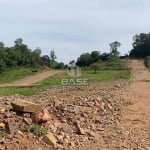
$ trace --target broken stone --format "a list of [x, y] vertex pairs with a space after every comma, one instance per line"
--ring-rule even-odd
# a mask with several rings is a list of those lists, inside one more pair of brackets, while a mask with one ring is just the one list
[[64, 140], [64, 136], [62, 135], [57, 135], [57, 138], [60, 144], [61, 143], [62, 144]]
[[79, 124], [80, 123], [76, 123], [76, 126], [78, 131], [77, 132], [82, 135], [85, 135], [86, 134], [84, 130], [84, 129], [81, 128]]
[[32, 115], [32, 121], [35, 123], [44, 123], [50, 120], [51, 118], [51, 117], [47, 109], [42, 109], [44, 110], [39, 111]]
[[73, 131], [71, 127], [67, 124], [65, 123], [63, 123], [58, 127], [59, 131], [63, 131], [64, 133], [71, 134]]
[[69, 140], [68, 139], [64, 139], [64, 143], [67, 144], [69, 143]]
[[4, 108], [0, 108], [0, 113], [5, 113], [6, 109]]
[[101, 127], [102, 128], [97, 128], [98, 131], [104, 131], [105, 129]]
[[[0, 137], [0, 144], [5, 144], [5, 139], [2, 137]], [[0, 148], [1, 148], [1, 147], [0, 146]]]
[[47, 134], [44, 138], [44, 140], [47, 144], [52, 145], [56, 145], [57, 144], [57, 140], [54, 136], [53, 133], [51, 133]]
[[85, 131], [87, 132], [89, 136], [94, 137], [95, 137], [95, 133], [92, 131], [90, 130]]
[[63, 102], [58, 99], [57, 98], [54, 102], [55, 107], [59, 107], [62, 103]]
[[32, 123], [32, 119], [28, 118], [23, 118], [24, 122], [28, 125], [31, 125]]
[[30, 112], [30, 113], [39, 111], [41, 108], [41, 106], [37, 104], [23, 100], [16, 100], [10, 104], [12, 105], [14, 111], [23, 112]]
[[1, 129], [5, 128], [5, 124], [4, 123], [0, 123], [0, 129]]
[[107, 105], [110, 110], [112, 110], [112, 106], [108, 103]]
[[16, 131], [16, 127], [12, 124], [13, 123], [7, 122], [7, 125], [9, 133], [13, 135]]
[[11, 118], [13, 115], [12, 114], [8, 112], [9, 113], [5, 113], [5, 117], [7, 118]]
[[30, 113], [24, 113], [23, 116], [25, 118], [30, 118], [31, 117]]

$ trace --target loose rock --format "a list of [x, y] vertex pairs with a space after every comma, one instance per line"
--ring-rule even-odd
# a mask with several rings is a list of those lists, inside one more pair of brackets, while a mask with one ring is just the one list
[[56, 145], [57, 144], [57, 140], [54, 136], [53, 133], [51, 133], [47, 134], [44, 138], [44, 140], [47, 144], [52, 145]]
[[23, 112], [32, 112], [30, 113], [35, 112], [36, 112], [40, 110], [41, 108], [41, 106], [37, 104], [23, 100], [16, 100], [10, 104], [12, 105], [14, 111]]
[[51, 117], [47, 109], [42, 109], [44, 110], [39, 111], [32, 115], [32, 121], [35, 123], [44, 123], [50, 120], [51, 118]]

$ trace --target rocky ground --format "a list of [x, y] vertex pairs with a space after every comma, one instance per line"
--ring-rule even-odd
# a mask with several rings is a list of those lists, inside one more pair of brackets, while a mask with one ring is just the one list
[[[148, 112], [149, 110], [149, 97], [148, 92], [149, 82], [145, 88], [145, 82], [140, 84], [146, 90], [138, 90], [139, 88], [139, 82], [133, 83], [130, 86], [130, 82], [117, 81], [117, 83], [100, 84], [81, 87], [60, 87], [48, 89], [36, 95], [28, 97], [24, 97], [19, 95], [0, 97], [0, 150], [51, 150], [57, 149], [58, 150], [150, 150], [150, 128]], [[147, 93], [139, 93], [142, 91]]]
[[[13, 149], [20, 150], [44, 150], [63, 149], [74, 150], [78, 149], [85, 150], [85, 149], [89, 150], [114, 149], [114, 150], [118, 149], [122, 150], [127, 149], [144, 149], [149, 148], [150, 144], [149, 140], [148, 127], [146, 127], [141, 131], [131, 128], [131, 125], [126, 123], [125, 127], [122, 119], [127, 106], [132, 105], [131, 101], [124, 99], [122, 94], [126, 89], [127, 85], [124, 83], [120, 83], [118, 84], [104, 85], [85, 87], [73, 87], [63, 88], [49, 89], [35, 96], [27, 97], [19, 96], [19, 95], [7, 97], [1, 97], [0, 100], [1, 105], [0, 122], [0, 148], [9, 150]], [[18, 111], [12, 107], [11, 103], [15, 102], [16, 99], [29, 101], [42, 106], [42, 111], [40, 107], [38, 112], [32, 112], [33, 107], [28, 109], [32, 109], [30, 113]], [[131, 130], [128, 134], [125, 132]], [[43, 115], [39, 115], [40, 112]]]

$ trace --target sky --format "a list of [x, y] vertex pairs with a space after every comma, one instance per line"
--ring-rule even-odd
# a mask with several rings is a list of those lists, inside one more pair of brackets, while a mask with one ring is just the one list
[[23, 38], [23, 43], [28, 45], [28, 47], [34, 50], [36, 47], [40, 47], [42, 51], [42, 55], [49, 55], [51, 50], [55, 51], [58, 61], [67, 63], [72, 60], [76, 60], [78, 56], [83, 53], [89, 52], [96, 50], [102, 53], [111, 51], [110, 50], [109, 44], [115, 41], [119, 41], [121, 43], [121, 47], [118, 49], [122, 55], [129, 52], [132, 48], [133, 36], [140, 33], [146, 33], [150, 32], [150, 0], [0, 0], [0, 41], [4, 42], [5, 46], [14, 46], [14, 40], [18, 38]]

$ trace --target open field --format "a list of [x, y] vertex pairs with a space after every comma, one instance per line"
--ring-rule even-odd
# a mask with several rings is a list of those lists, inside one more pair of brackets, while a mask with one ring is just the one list
[[[72, 78], [68, 76], [68, 75], [65, 71], [61, 71], [57, 73], [56, 74], [49, 77], [32, 85], [26, 86], [24, 86], [24, 82], [22, 82], [22, 86], [18, 83], [19, 86], [17, 87], [8, 87], [10, 86], [5, 87], [1, 87], [0, 90], [0, 95], [8, 95], [19, 94], [27, 96], [32, 95], [33, 95], [46, 89], [50, 87], [57, 86], [62, 86], [61, 80], [64, 79], [72, 79]], [[87, 70], [89, 71], [83, 71], [82, 74], [81, 79], [83, 78], [88, 79], [88, 85], [95, 84], [106, 82], [112, 82], [118, 80], [128, 80], [130, 77], [130, 71], [128, 70], [107, 70], [99, 71], [95, 74], [92, 70]], [[76, 79], [75, 77], [74, 80]], [[32, 80], [33, 82], [33, 79]]]

